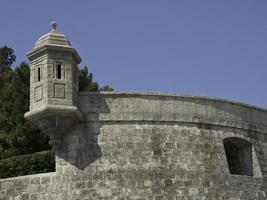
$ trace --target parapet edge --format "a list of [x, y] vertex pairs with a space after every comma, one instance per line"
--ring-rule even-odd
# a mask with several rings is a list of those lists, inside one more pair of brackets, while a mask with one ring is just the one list
[[265, 108], [257, 106], [242, 102], [234, 100], [225, 99], [217, 97], [201, 95], [194, 95], [179, 93], [175, 93], [155, 92], [145, 92], [131, 91], [127, 92], [121, 91], [105, 91], [95, 92], [81, 91], [83, 92], [79, 92], [79, 96], [102, 95], [108, 96], [111, 97], [122, 97], [120, 98], [127, 97], [153, 97], [174, 98], [184, 98], [206, 100], [225, 103], [238, 105], [244, 107], [253, 109], [265, 112], [267, 113], [267, 108]]

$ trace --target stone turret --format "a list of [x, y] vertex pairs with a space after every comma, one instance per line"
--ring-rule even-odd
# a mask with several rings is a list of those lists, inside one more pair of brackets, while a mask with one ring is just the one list
[[51, 22], [51, 31], [39, 38], [34, 47], [27, 55], [30, 61], [30, 110], [25, 114], [25, 118], [42, 130], [46, 131], [52, 141], [61, 137], [62, 137], [64, 129], [69, 128], [80, 121], [82, 117], [78, 107], [78, 95], [79, 89], [78, 82], [78, 70], [77, 65], [81, 62], [81, 58], [75, 49], [71, 45], [65, 35], [56, 31], [57, 24], [55, 22]]

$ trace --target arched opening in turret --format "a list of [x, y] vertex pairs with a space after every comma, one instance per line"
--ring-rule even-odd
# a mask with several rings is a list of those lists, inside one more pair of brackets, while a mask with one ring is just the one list
[[253, 167], [252, 144], [246, 140], [239, 138], [235, 137], [231, 137], [223, 140], [225, 152], [226, 154], [230, 174], [243, 175], [253, 176]]

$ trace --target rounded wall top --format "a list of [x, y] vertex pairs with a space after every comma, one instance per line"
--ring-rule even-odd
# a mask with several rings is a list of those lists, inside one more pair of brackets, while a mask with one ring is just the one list
[[238, 102], [221, 99], [212, 97], [194, 96], [178, 94], [150, 93], [136, 92], [79, 92], [79, 106], [85, 121], [108, 121], [139, 122], [141, 121], [146, 123], [151, 122], [159, 122], [178, 123], [176, 122], [197, 124], [201, 127], [203, 124], [210, 125], [214, 125], [234, 128], [245, 129], [251, 131], [261, 132], [267, 135], [267, 110]]
[[34, 49], [41, 47], [45, 45], [50, 45], [71, 47], [71, 45], [69, 41], [66, 36], [62, 33], [57, 32], [56, 27], [57, 27], [57, 23], [53, 21], [53, 22], [50, 23], [51, 29], [52, 30], [48, 33], [40, 37], [37, 41], [34, 47]]

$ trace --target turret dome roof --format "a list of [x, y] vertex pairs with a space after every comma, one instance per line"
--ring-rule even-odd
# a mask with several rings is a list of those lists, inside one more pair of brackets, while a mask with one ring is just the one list
[[54, 21], [50, 23], [52, 30], [48, 33], [40, 37], [35, 44], [34, 48], [29, 52], [27, 54], [27, 58], [28, 56], [29, 60], [35, 59], [35, 55], [41, 56], [37, 54], [43, 51], [44, 53], [47, 49], [61, 51], [65, 51], [72, 52], [72, 54], [75, 58], [78, 64], [81, 62], [81, 59], [75, 48], [71, 46], [70, 42], [64, 34], [56, 31], [56, 26], [58, 25]]
[[66, 36], [62, 33], [57, 32], [56, 30], [56, 26], [57, 26], [56, 22], [51, 22], [51, 24], [52, 30], [48, 33], [40, 37], [35, 44], [34, 49], [41, 47], [45, 45], [61, 46], [66, 47], [71, 47], [71, 45], [69, 41]]

